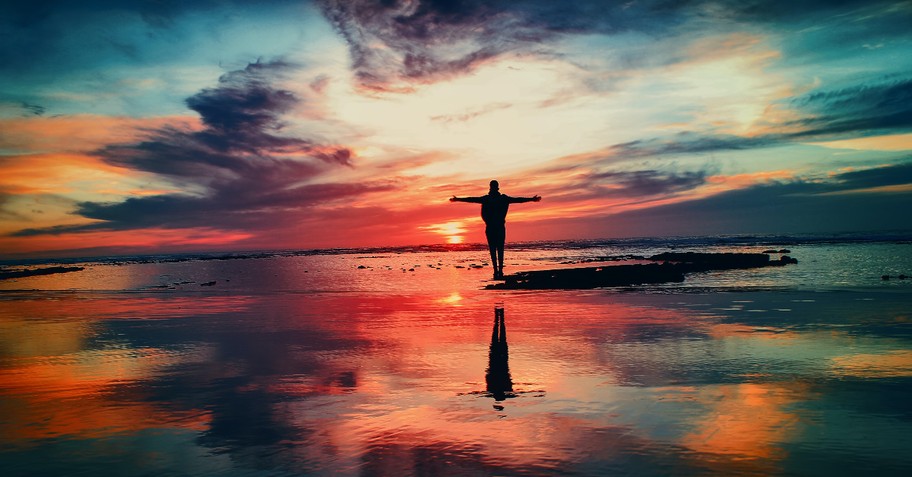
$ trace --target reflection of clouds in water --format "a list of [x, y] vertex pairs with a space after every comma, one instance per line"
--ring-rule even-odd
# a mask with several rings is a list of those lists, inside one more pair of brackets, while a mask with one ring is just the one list
[[753, 326], [737, 323], [720, 323], [709, 326], [708, 335], [714, 339], [739, 338], [774, 340], [792, 340], [801, 339], [797, 333], [781, 328], [762, 326]]
[[[0, 311], [0, 334], [11, 320], [30, 320], [30, 326], [63, 323], [90, 323], [108, 320], [138, 320], [169, 319], [189, 316], [222, 314], [245, 311], [257, 301], [255, 297], [241, 295], [219, 296], [190, 296], [174, 295], [152, 296], [148, 295], [136, 296], [127, 296], [117, 293], [106, 294], [102, 293], [85, 296], [75, 296], [70, 299], [25, 299], [15, 301], [15, 305]], [[35, 321], [38, 317], [43, 321]]]
[[26, 358], [65, 355], [79, 352], [85, 347], [87, 337], [92, 335], [91, 324], [85, 320], [59, 321], [42, 321], [30, 320], [24, 316], [20, 315], [12, 318], [0, 318], [0, 358]]
[[77, 436], [82, 439], [99, 438], [164, 426], [199, 431], [208, 428], [210, 417], [205, 408], [189, 409], [165, 409], [147, 401], [149, 391], [140, 384], [149, 377], [181, 363], [203, 362], [211, 358], [206, 348], [195, 348], [188, 351], [176, 352], [153, 348], [111, 348], [99, 350], [84, 351], [51, 359], [30, 359], [16, 367], [0, 369], [0, 403], [10, 398], [19, 403], [14, 409], [3, 413], [4, 419], [0, 421], [0, 438], [8, 444], [12, 438], [21, 442], [68, 436]]
[[861, 378], [889, 378], [912, 377], [912, 350], [897, 350], [881, 353], [855, 354], [833, 357], [830, 366], [830, 372], [838, 376]]
[[[236, 469], [283, 469], [295, 472], [421, 473], [423, 469], [485, 474], [627, 471], [649, 474], [659, 469], [764, 474], [795, 470], [793, 448], [806, 442], [808, 412], [832, 420], [835, 409], [850, 409], [855, 423], [892, 405], [900, 413], [901, 402], [860, 400], [842, 391], [843, 380], [824, 379], [836, 372], [851, 376], [866, 367], [888, 376], [903, 376], [912, 353], [895, 351], [895, 336], [886, 348], [882, 336], [789, 324], [784, 318], [721, 316], [685, 308], [680, 296], [664, 308], [654, 296], [537, 293], [510, 300], [510, 353], [501, 296], [459, 290], [459, 307], [441, 301], [452, 289], [425, 295], [273, 294], [246, 298], [137, 296], [108, 301], [77, 297], [32, 304], [15, 317], [0, 321], [4, 364], [15, 363], [0, 374], [0, 407], [9, 424], [0, 424], [0, 443], [55, 437], [89, 446], [116, 433], [135, 436], [148, 431], [195, 436], [196, 453], [228, 457]], [[12, 347], [18, 328], [31, 326], [36, 325], [20, 348]], [[491, 412], [492, 398], [512, 396], [506, 412]], [[861, 354], [843, 357], [848, 342]], [[41, 332], [61, 335], [45, 345]], [[22, 395], [27, 408], [13, 406]], [[46, 313], [49, 320], [26, 319]]]
[[690, 423], [691, 431], [681, 438], [681, 444], [695, 452], [725, 456], [742, 464], [747, 460], [754, 461], [758, 471], [773, 471], [787, 454], [783, 446], [794, 438], [800, 418], [798, 414], [787, 410], [791, 404], [808, 399], [808, 387], [801, 384], [788, 385], [776, 384], [741, 383], [732, 385], [706, 386], [694, 391], [691, 396], [699, 404], [705, 407], [706, 412], [694, 417]]
[[164, 426], [201, 432], [208, 426], [210, 416], [204, 408], [166, 410], [147, 401], [150, 391], [141, 384], [175, 366], [207, 362], [213, 358], [212, 348], [198, 343], [190, 347], [174, 348], [172, 343], [136, 344], [109, 330], [113, 320], [179, 317], [191, 312], [216, 314], [241, 309], [245, 303], [244, 298], [114, 297], [103, 295], [99, 297], [75, 297], [71, 299], [19, 299], [0, 316], [0, 358], [5, 361], [0, 370], [0, 407], [15, 406], [3, 412], [4, 419], [0, 421], [0, 435], [4, 442], [16, 441], [20, 443], [62, 436], [77, 436], [81, 438], [99, 438]]

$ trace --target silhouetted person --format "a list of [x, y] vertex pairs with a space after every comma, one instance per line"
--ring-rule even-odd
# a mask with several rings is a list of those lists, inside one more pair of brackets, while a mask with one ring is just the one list
[[493, 179], [490, 183], [490, 189], [487, 195], [479, 197], [459, 197], [453, 196], [449, 201], [454, 202], [481, 203], [481, 216], [486, 225], [485, 231], [494, 270], [494, 279], [503, 278], [503, 270], [505, 238], [505, 221], [510, 203], [537, 202], [542, 198], [537, 195], [530, 197], [512, 197], [499, 193], [499, 182]]
[[509, 397], [514, 397], [512, 380], [509, 369], [508, 358], [508, 348], [506, 336], [504, 316], [504, 308], [495, 307], [494, 312], [495, 319], [489, 353], [489, 363], [486, 372], [486, 389], [496, 401], [502, 401]]

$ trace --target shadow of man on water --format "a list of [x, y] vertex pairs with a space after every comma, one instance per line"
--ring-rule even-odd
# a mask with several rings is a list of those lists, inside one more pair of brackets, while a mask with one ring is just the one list
[[513, 384], [509, 368], [508, 348], [503, 307], [494, 307], [494, 323], [489, 351], [489, 361], [486, 373], [486, 392], [497, 401], [493, 407], [503, 409], [498, 403], [517, 396], [513, 391]]

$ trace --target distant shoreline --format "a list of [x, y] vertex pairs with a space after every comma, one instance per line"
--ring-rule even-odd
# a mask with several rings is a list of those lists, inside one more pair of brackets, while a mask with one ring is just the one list
[[[721, 235], [693, 236], [574, 239], [508, 242], [505, 248], [512, 250], [565, 248], [582, 250], [591, 248], [614, 247], [629, 249], [650, 248], [657, 249], [697, 249], [703, 247], [761, 247], [768, 248], [800, 245], [878, 243], [912, 244], [912, 232], [895, 231], [889, 232], [817, 234]], [[355, 254], [394, 254], [463, 251], [487, 251], [487, 245], [478, 241], [458, 244], [433, 244], [394, 246], [346, 247], [311, 249], [239, 250], [233, 251], [190, 252], [90, 255], [62, 257], [27, 258], [10, 258], [0, 260], [0, 267], [21, 266], [59, 265], [63, 266], [88, 263], [110, 265], [124, 265], [142, 263], [165, 263], [194, 261], [256, 259], [302, 256]]]
[[34, 269], [2, 270], [0, 270], [0, 280], [29, 277], [34, 276], [47, 275], [72, 272], [84, 270], [84, 267], [73, 267], [55, 266], [53, 267], [49, 267]]

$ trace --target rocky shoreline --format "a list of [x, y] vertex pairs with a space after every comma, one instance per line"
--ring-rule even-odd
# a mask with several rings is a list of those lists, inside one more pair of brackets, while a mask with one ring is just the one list
[[4, 270], [0, 270], [0, 280], [6, 279], [21, 278], [33, 276], [48, 275], [52, 274], [72, 272], [84, 270], [84, 267], [76, 267], [55, 266], [49, 267], [34, 269], [24, 269]]
[[662, 263], [589, 267], [521, 272], [505, 276], [503, 282], [486, 286], [487, 289], [590, 289], [594, 288], [682, 282], [688, 273], [703, 272], [717, 270], [745, 269], [796, 264], [796, 259], [783, 255], [776, 260], [771, 260], [768, 253], [707, 253], [685, 252], [665, 252], [645, 259]]

